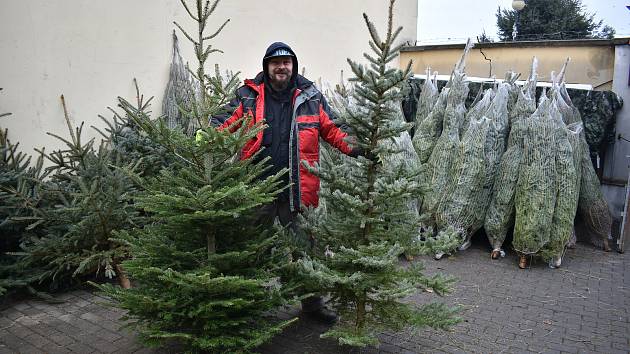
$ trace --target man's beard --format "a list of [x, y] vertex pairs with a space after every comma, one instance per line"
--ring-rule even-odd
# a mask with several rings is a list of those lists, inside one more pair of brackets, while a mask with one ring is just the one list
[[[291, 72], [285, 71], [277, 71], [270, 75], [270, 82], [272, 86], [275, 90], [283, 90], [287, 88], [290, 82], [291, 78]], [[283, 80], [281, 78], [280, 80], [276, 79], [276, 75], [284, 72], [286, 79]]]

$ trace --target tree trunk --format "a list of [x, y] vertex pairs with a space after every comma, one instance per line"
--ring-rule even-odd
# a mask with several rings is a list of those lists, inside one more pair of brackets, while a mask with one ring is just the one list
[[208, 259], [212, 255], [216, 253], [216, 240], [215, 235], [212, 229], [208, 229], [207, 234], [206, 232], [207, 241], [207, 245]]
[[366, 304], [364, 299], [360, 299], [357, 301], [356, 322], [356, 332], [359, 333], [361, 332], [364, 326], [365, 322], [366, 308]]
[[132, 287], [130, 281], [125, 272], [121, 264], [115, 264], [114, 267], [118, 276], [119, 285], [124, 289], [129, 289]]

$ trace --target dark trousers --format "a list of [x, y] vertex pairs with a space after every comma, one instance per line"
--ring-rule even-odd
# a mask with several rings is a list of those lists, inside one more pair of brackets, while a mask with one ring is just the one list
[[279, 221], [280, 225], [285, 226], [289, 225], [292, 230], [296, 231], [295, 220], [297, 216], [297, 212], [291, 212], [290, 208], [290, 204], [288, 200], [276, 200], [276, 201], [262, 206], [258, 213], [259, 214], [258, 219], [260, 223], [267, 226], [271, 226], [277, 218]]
[[[296, 227], [297, 212], [291, 212], [290, 205], [288, 200], [277, 200], [272, 203], [262, 206], [260, 210], [258, 219], [260, 224], [271, 226], [277, 218], [281, 226], [289, 226], [295, 235], [299, 235], [302, 233]], [[321, 296], [311, 296], [301, 301], [303, 312], [314, 312], [319, 310], [325, 305]], [[308, 242], [311, 248], [313, 246], [312, 242]]]

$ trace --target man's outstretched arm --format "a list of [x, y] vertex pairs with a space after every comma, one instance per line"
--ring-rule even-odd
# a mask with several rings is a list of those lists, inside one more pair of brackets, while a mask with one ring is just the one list
[[352, 157], [357, 157], [362, 155], [360, 149], [357, 147], [353, 148], [347, 143], [346, 138], [349, 135], [334, 123], [334, 116], [325, 98], [322, 96], [320, 107], [320, 134], [323, 139], [343, 153]]
[[[222, 111], [223, 113], [210, 117], [210, 124], [215, 127], [222, 129], [228, 127], [243, 116], [243, 106], [241, 101], [239, 97], [235, 97], [225, 106], [224, 106]], [[233, 126], [231, 130], [238, 129], [238, 126]]]

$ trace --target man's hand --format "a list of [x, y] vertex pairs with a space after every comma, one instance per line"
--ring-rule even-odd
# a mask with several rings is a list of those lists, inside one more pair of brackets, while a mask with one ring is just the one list
[[378, 164], [382, 162], [379, 156], [371, 151], [366, 151], [360, 147], [357, 147], [353, 148], [349, 155], [350, 156], [356, 158], [360, 156], [362, 156], [369, 160]]
[[203, 129], [199, 129], [196, 131], [195, 138], [195, 142], [198, 146], [202, 144], [205, 140], [206, 141], [208, 136]]

